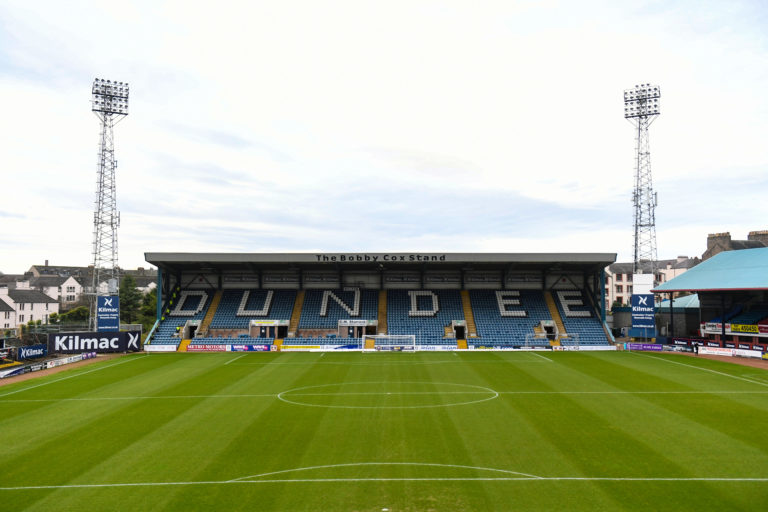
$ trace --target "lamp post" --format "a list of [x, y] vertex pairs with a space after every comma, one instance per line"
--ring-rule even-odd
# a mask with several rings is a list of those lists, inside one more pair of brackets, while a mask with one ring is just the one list
[[659, 108], [660, 89], [657, 85], [641, 84], [624, 91], [625, 118], [631, 122], [636, 127], [636, 146], [635, 185], [633, 195], [634, 217], [634, 229], [633, 274], [643, 273], [642, 261], [648, 261], [650, 273], [655, 277], [657, 254], [655, 218], [655, 209], [657, 205], [657, 194], [653, 191], [650, 158], [648, 127], [660, 113]]
[[116, 203], [116, 190], [115, 171], [118, 163], [115, 159], [113, 129], [114, 125], [128, 115], [128, 107], [129, 87], [127, 83], [95, 78], [92, 87], [92, 110], [100, 120], [100, 133], [99, 150], [97, 156], [98, 167], [97, 176], [97, 185], [93, 224], [93, 268], [91, 293], [91, 328], [97, 331], [97, 298], [101, 279], [107, 276], [108, 282], [107, 294], [117, 294], [119, 285], [117, 229], [120, 223], [120, 216]]

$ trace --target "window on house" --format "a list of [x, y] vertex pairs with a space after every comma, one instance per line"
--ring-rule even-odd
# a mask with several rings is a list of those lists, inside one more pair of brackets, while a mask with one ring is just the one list
[[68, 286], [67, 289], [67, 293], [74, 293], [75, 291], [75, 287], [73, 286]]
[[66, 301], [69, 302], [74, 302], [75, 300], [75, 295], [67, 295], [66, 297]]
[[5, 314], [5, 319], [9, 319], [10, 317], [10, 312], [6, 311]]
[[627, 293], [631, 294], [632, 292], [632, 288], [634, 287], [630, 286], [627, 286]]
[[617, 285], [616, 288], [616, 292], [619, 293], [623, 293], [623, 286], [621, 285]]
[[618, 281], [622, 281], [622, 276], [624, 275], [620, 274], [617, 274], [616, 276], [616, 280]]
[[19, 303], [19, 311], [23, 311], [25, 308], [25, 304], [23, 303]]
[[19, 323], [24, 323], [24, 315], [19, 315]]

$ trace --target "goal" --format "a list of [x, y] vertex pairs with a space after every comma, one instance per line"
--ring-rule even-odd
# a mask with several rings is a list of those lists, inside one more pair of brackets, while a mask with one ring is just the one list
[[364, 335], [362, 341], [364, 350], [391, 351], [416, 351], [416, 335]]

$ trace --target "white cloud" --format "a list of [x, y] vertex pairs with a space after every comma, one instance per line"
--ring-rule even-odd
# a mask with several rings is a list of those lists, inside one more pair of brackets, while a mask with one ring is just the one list
[[701, 254], [708, 231], [732, 230], [735, 239], [763, 226], [762, 186], [767, 164], [763, 140], [768, 129], [765, 11], [759, 2], [700, 3], [544, 2], [352, 2], [341, 2], [143, 3], [45, 2], [0, 5], [0, 107], [4, 113], [0, 258], [2, 272], [19, 272], [45, 259], [67, 265], [90, 262], [98, 123], [89, 110], [89, 83], [97, 76], [131, 83], [130, 116], [115, 128], [118, 169], [118, 205], [121, 210], [120, 261], [125, 267], [143, 265], [144, 251], [416, 250], [553, 251], [618, 252], [620, 260], [631, 258], [634, 130], [622, 117], [622, 92], [642, 80], [662, 85], [662, 114], [650, 129], [654, 180], [661, 202], [657, 215], [660, 257]]

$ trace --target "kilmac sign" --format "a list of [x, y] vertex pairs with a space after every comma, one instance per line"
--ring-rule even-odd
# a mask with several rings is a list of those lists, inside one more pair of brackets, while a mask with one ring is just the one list
[[125, 332], [89, 332], [48, 334], [48, 353], [58, 353], [71, 354], [87, 352], [107, 353], [116, 352], [132, 352], [141, 351], [140, 331], [129, 331]]

